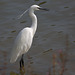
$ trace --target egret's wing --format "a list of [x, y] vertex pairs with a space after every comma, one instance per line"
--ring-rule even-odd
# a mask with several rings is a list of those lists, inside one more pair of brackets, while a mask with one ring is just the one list
[[16, 61], [18, 57], [27, 52], [29, 49], [32, 43], [32, 39], [33, 37], [31, 32], [33, 32], [28, 28], [24, 28], [18, 35], [15, 41], [14, 47], [13, 48], [13, 52], [12, 53], [10, 62], [12, 63]]

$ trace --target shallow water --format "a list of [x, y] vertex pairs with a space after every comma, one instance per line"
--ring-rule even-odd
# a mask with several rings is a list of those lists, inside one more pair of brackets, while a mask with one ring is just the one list
[[[31, 49], [29, 51], [25, 56], [25, 65], [27, 69], [30, 61], [31, 63], [30, 65], [33, 73], [40, 75], [46, 75], [47, 71], [48, 73], [49, 66], [52, 66], [52, 54], [55, 53], [57, 54], [59, 49], [64, 50], [65, 50], [66, 46], [66, 40], [68, 39], [68, 61], [66, 65], [67, 71], [63, 74], [66, 75], [74, 75], [75, 73], [75, 57], [74, 59], [75, 55], [75, 32], [75, 0], [48, 0], [44, 1], [38, 0], [15, 0], [0, 0], [0, 74], [3, 75], [10, 75], [11, 70], [12, 71], [17, 72], [19, 71], [19, 59], [16, 63], [12, 64], [9, 63], [10, 55], [12, 48], [14, 42], [13, 42], [15, 38], [20, 31], [21, 30], [25, 27], [31, 25], [31, 21], [28, 15], [29, 14], [26, 14], [19, 20], [16, 19], [18, 15], [22, 14], [27, 8], [33, 4], [40, 4], [40, 6], [45, 7], [51, 10], [47, 12], [45, 11], [40, 11], [34, 12], [37, 14], [38, 18], [38, 28], [36, 33], [34, 39]], [[32, 57], [32, 59], [28, 59], [27, 54]], [[46, 52], [47, 50], [51, 50], [47, 52]], [[67, 39], [66, 37], [67, 35], [68, 37]]]

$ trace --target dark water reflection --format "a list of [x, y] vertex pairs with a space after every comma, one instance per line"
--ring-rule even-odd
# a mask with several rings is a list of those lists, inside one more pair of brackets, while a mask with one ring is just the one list
[[[4, 75], [9, 75], [11, 71], [13, 71], [18, 72], [19, 68], [18, 60], [15, 64], [10, 64], [9, 61], [10, 57], [10, 53], [12, 49], [13, 42], [19, 31], [25, 27], [31, 25], [31, 21], [28, 15], [29, 14], [24, 15], [20, 20], [12, 19], [15, 18], [27, 9], [27, 8], [33, 4], [39, 4], [43, 7], [50, 9], [50, 11], [48, 12], [40, 11], [36, 12], [36, 13], [38, 17], [38, 27], [36, 35], [35, 33], [34, 41], [32, 47], [29, 52], [26, 54], [25, 59], [26, 64], [26, 68], [28, 68], [28, 62], [31, 61], [31, 67], [35, 73], [35, 74], [42, 75], [40, 74], [46, 75], [47, 71], [48, 73], [49, 66], [52, 66], [51, 62], [52, 58], [52, 55], [54, 52], [57, 53], [56, 51], [57, 49], [57, 51], [61, 49], [61, 50], [65, 50], [66, 46], [66, 35], [68, 35], [68, 58], [69, 58], [66, 66], [68, 70], [66, 71], [64, 75], [74, 75], [75, 73], [75, 69], [74, 65], [75, 61], [74, 55], [75, 57], [75, 32], [75, 0], [44, 0], [44, 2], [40, 0], [0, 0], [0, 71], [1, 75], [6, 74]], [[27, 57], [27, 54], [28, 54], [33, 58], [29, 60]], [[51, 51], [49, 51], [44, 54], [43, 53], [43, 52], [48, 50], [51, 49]]]

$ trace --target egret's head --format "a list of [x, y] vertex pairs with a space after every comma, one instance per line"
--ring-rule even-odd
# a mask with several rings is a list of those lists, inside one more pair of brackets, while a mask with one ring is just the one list
[[32, 5], [30, 8], [34, 10], [43, 10], [48, 11], [48, 9], [43, 8], [37, 5]]
[[30, 8], [34, 10], [39, 10], [40, 6], [36, 5], [32, 5]]
[[33, 5], [22, 14], [17, 18], [20, 19], [29, 9], [30, 13], [32, 10], [34, 12], [36, 10], [43, 10], [48, 11], [48, 9], [40, 7], [41, 6], [35, 5]]

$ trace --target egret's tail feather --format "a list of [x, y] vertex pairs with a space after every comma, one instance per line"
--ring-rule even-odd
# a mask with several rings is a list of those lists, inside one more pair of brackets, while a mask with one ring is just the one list
[[19, 56], [12, 56], [10, 60], [10, 64], [11, 63], [17, 62], [16, 61], [18, 57]]

